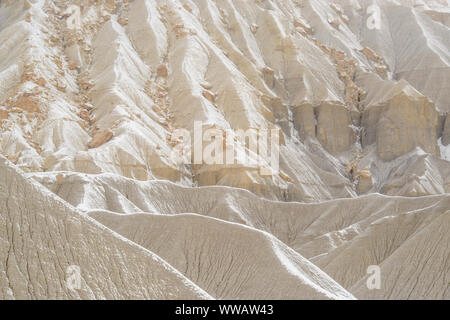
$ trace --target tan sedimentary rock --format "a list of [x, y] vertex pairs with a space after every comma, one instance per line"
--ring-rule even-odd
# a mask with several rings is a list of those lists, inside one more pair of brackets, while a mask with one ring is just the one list
[[386, 78], [387, 77], [387, 73], [388, 71], [386, 66], [376, 66], [375, 69], [379, 75], [383, 78]]
[[168, 70], [166, 65], [164, 64], [162, 64], [158, 66], [157, 71], [157, 75], [162, 77], [166, 77], [168, 74]]
[[[448, 299], [448, 216], [450, 185], [450, 120], [445, 121], [450, 107], [447, 7], [434, 0], [416, 7], [411, 1], [377, 0], [382, 12], [380, 29], [370, 30], [366, 0], [227, 1], [85, 0], [32, 1], [0, 0], [0, 153], [12, 161], [5, 170], [0, 159], [0, 281], [0, 298], [79, 299], [206, 298], [255, 299], [352, 298], [350, 291], [360, 298], [393, 299]], [[269, 167], [267, 154], [255, 151], [256, 163], [208, 164], [179, 163], [172, 152], [181, 145], [178, 129], [194, 138], [195, 122], [222, 130], [279, 129], [279, 171]], [[68, 292], [64, 286], [65, 266], [75, 260], [86, 277], [80, 294]], [[365, 282], [369, 265], [381, 266], [382, 289], [369, 291]], [[80, 5], [80, 25], [72, 29], [67, 8]], [[235, 153], [243, 158], [250, 146], [241, 146]], [[40, 183], [31, 182], [18, 168]]]
[[94, 82], [86, 77], [80, 77], [78, 81], [80, 88], [84, 90], [89, 90], [94, 86]]
[[311, 26], [308, 25], [303, 22], [296, 19], [295, 21], [294, 19], [294, 27], [300, 28], [302, 30], [308, 34], [312, 34], [313, 30]]
[[309, 103], [305, 103], [300, 105], [293, 108], [293, 114], [294, 124], [296, 129], [300, 135], [301, 139], [305, 139], [308, 137], [316, 137], [316, 121], [314, 111], [314, 107]]
[[123, 26], [126, 26], [128, 24], [128, 20], [125, 18], [121, 17], [118, 19], [118, 23]]
[[374, 51], [369, 48], [366, 47], [362, 49], [362, 51], [366, 57], [374, 62], [378, 62], [380, 58], [379, 57]]
[[273, 88], [275, 80], [274, 71], [274, 70], [269, 67], [266, 66], [262, 68], [263, 77], [265, 81], [270, 88]]
[[81, 118], [86, 121], [90, 121], [90, 116], [88, 111], [86, 110], [82, 110], [82, 112], [81, 110], [79, 114], [80, 118]]
[[212, 89], [212, 85], [208, 82], [201, 82], [200, 84], [203, 88], [207, 90], [211, 90]]
[[41, 78], [37, 79], [36, 83], [40, 86], [45, 87], [46, 83], [47, 83], [45, 79], [43, 77], [39, 77]]
[[28, 112], [38, 112], [40, 111], [39, 102], [38, 98], [32, 95], [24, 95], [19, 97], [13, 105]]
[[409, 84], [402, 82], [397, 85], [388, 93], [385, 101], [378, 104], [370, 106], [364, 110], [362, 124], [364, 128], [364, 133], [362, 139], [363, 146], [366, 146], [376, 142], [378, 156], [382, 159], [388, 161], [407, 153], [418, 147], [425, 151], [434, 155], [439, 155], [439, 150], [437, 144], [437, 138], [436, 129], [438, 125], [438, 114], [433, 104], [426, 98], [412, 88]]
[[216, 98], [216, 94], [212, 92], [209, 90], [203, 90], [202, 93], [203, 96], [208, 100], [213, 103], [215, 102]]
[[444, 126], [442, 137], [442, 144], [446, 146], [450, 144], [450, 114], [447, 114], [445, 121]]
[[357, 183], [358, 193], [360, 194], [368, 192], [373, 186], [373, 182], [372, 175], [368, 169], [364, 169], [358, 172], [358, 185]]
[[192, 8], [186, 3], [184, 3], [183, 6], [188, 12], [192, 13]]
[[102, 145], [110, 140], [113, 136], [113, 132], [110, 130], [103, 130], [96, 132], [92, 139], [88, 144], [88, 147], [91, 148], [96, 148]]
[[325, 102], [316, 107], [317, 117], [317, 139], [319, 140], [326, 150], [333, 154], [345, 151], [349, 149], [355, 141], [356, 138], [356, 134], [352, 128], [351, 112], [341, 103], [329, 102]]
[[1, 109], [0, 110], [0, 119], [7, 119], [9, 115], [9, 112], [7, 110]]
[[70, 70], [74, 70], [78, 68], [78, 63], [74, 62], [70, 62], [68, 67], [69, 67]]
[[106, 10], [111, 13], [115, 13], [117, 7], [117, 3], [116, 0], [106, 0], [105, 2], [105, 6]]
[[337, 29], [339, 29], [340, 23], [338, 20], [334, 19], [329, 23]]
[[173, 31], [175, 32], [177, 39], [179, 39], [183, 37], [188, 34], [188, 30], [185, 27], [185, 25], [180, 23], [181, 24], [177, 24], [173, 27]]
[[62, 92], [66, 92], [67, 87], [66, 83], [65, 83], [61, 81], [57, 81], [55, 85], [55, 86], [58, 90]]

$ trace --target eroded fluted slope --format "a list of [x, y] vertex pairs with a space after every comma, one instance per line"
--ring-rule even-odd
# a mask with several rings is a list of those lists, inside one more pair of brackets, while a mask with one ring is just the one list
[[353, 299], [353, 296], [314, 265], [270, 234], [245, 226], [193, 214], [165, 215], [143, 214], [120, 215], [104, 211], [91, 211], [89, 215], [111, 229], [158, 254], [214, 297], [220, 299]]
[[[212, 246], [217, 249], [217, 253], [231, 251], [227, 256], [239, 256], [243, 243], [254, 243], [246, 252], [259, 255], [252, 250], [263, 252], [267, 258], [274, 252], [261, 244], [268, 240], [239, 241], [235, 244], [237, 233], [230, 230], [233, 225], [216, 222], [222, 220], [248, 226], [247, 236], [254, 235], [255, 229], [268, 232], [318, 266], [345, 288], [349, 290], [355, 290], [356, 297], [398, 298], [421, 298], [429, 294], [437, 299], [448, 299], [448, 283], [444, 281], [450, 273], [448, 263], [443, 258], [450, 253], [441, 227], [437, 228], [435, 221], [449, 215], [450, 197], [445, 195], [411, 198], [386, 196], [374, 194], [353, 199], [341, 199], [314, 204], [277, 202], [259, 198], [246, 190], [216, 186], [198, 188], [184, 187], [168, 182], [140, 182], [113, 175], [82, 175], [71, 173], [55, 173], [52, 178], [49, 174], [34, 174], [33, 177], [69, 202], [125, 236], [150, 248], [169, 261], [181, 266], [180, 270], [189, 270], [188, 261], [179, 258], [199, 251], [193, 243], [198, 240], [206, 255], [198, 257], [199, 263], [206, 266], [209, 271], [204, 273], [195, 269], [186, 274], [213, 286], [213, 279], [205, 280], [210, 272], [223, 272], [222, 265], [213, 263], [215, 249], [206, 249]], [[373, 294], [362, 284], [368, 267], [372, 265], [384, 265], [388, 261], [399, 270], [407, 269], [409, 279], [406, 283], [420, 283], [417, 287], [399, 290], [393, 286], [402, 286], [382, 271], [383, 282], [389, 281], [384, 291]], [[179, 218], [186, 221], [178, 223], [166, 216], [183, 215], [186, 211], [211, 218], [227, 232], [187, 231], [193, 228], [188, 217]], [[253, 264], [256, 257], [248, 262], [245, 253], [239, 261], [246, 261], [240, 270], [251, 268], [257, 273], [264, 273], [265, 262]], [[421, 252], [437, 250], [433, 260], [426, 263], [416, 263], [411, 261], [424, 261]], [[173, 232], [161, 233], [156, 230], [166, 223], [169, 228], [174, 223]], [[421, 233], [422, 245], [411, 253], [416, 238]], [[404, 251], [408, 253], [408, 259], [404, 259], [396, 253]], [[217, 287], [227, 293], [226, 282]], [[242, 272], [233, 272], [227, 275], [236, 277]], [[429, 263], [428, 272], [419, 271]], [[188, 237], [194, 234], [199, 236], [194, 241]], [[285, 289], [286, 296], [293, 291]], [[153, 215], [163, 215], [159, 219]], [[215, 238], [220, 234], [220, 242]], [[360, 281], [358, 288], [353, 287]]]
[[[0, 299], [182, 299], [199, 299], [210, 298], [207, 294], [163, 260], [153, 253], [131, 242], [83, 215], [76, 209], [44, 189], [33, 181], [27, 178], [8, 161], [0, 156]], [[79, 266], [81, 270], [81, 287], [77, 290], [70, 290], [67, 284], [67, 268], [72, 265]]]
[[[214, 0], [107, 0], [1, 0], [0, 5], [0, 153], [15, 164], [1, 162], [1, 238], [0, 283], [4, 298], [209, 298], [223, 298], [352, 298], [349, 291], [362, 298], [449, 298], [448, 193], [450, 189], [450, 122], [449, 107], [450, 38], [448, 1], [377, 0], [375, 4], [368, 0]], [[280, 129], [280, 173], [265, 177], [255, 165], [181, 165], [173, 159], [175, 129], [186, 129], [192, 134], [195, 121], [201, 121], [204, 129]], [[64, 287], [64, 269], [71, 264], [80, 264], [84, 277], [83, 290], [75, 293]], [[365, 285], [367, 266], [380, 265], [383, 289], [370, 292]], [[380, 12], [377, 28], [367, 26], [374, 8]], [[150, 251], [155, 252], [185, 275], [180, 274]], [[25, 179], [18, 167], [42, 184]], [[46, 187], [65, 201], [45, 191]]]

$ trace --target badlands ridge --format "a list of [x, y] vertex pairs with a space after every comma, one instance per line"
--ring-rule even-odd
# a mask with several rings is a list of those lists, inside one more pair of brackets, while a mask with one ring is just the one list
[[[450, 3], [446, 0], [101, 0], [0, 0], [0, 299], [450, 299]], [[179, 164], [170, 155], [177, 143], [175, 135], [178, 129], [194, 131], [194, 121], [201, 121], [203, 127], [225, 130], [280, 129], [279, 173], [263, 176], [257, 166], [233, 164]], [[376, 290], [367, 286], [368, 266], [380, 266], [381, 286]], [[78, 266], [82, 275], [79, 289], [68, 286], [67, 267]]]

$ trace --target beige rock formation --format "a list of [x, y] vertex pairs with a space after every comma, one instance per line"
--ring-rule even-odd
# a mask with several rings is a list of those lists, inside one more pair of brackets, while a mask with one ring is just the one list
[[299, 134], [299, 135], [303, 141], [307, 136], [308, 137], [316, 138], [316, 125], [315, 110], [313, 106], [309, 103], [305, 103], [300, 105], [293, 108], [293, 119], [295, 128]]
[[[325, 299], [450, 299], [448, 288], [448, 216], [450, 185], [450, 75], [449, 0], [378, 0], [379, 21], [368, 21], [369, 0], [244, 1], [240, 0], [119, 0], [97, 1], [71, 0], [4, 0], [0, 2], [0, 221], [0, 299], [130, 299], [134, 298]], [[191, 147], [200, 145], [196, 132], [199, 122], [202, 129], [215, 128], [223, 139], [240, 130], [279, 131], [278, 170], [272, 170], [264, 144], [254, 153], [246, 142], [236, 147], [234, 156], [240, 161], [246, 154], [255, 162], [195, 163], [193, 154], [180, 161], [181, 132], [191, 137]], [[80, 291], [66, 287], [67, 267], [79, 265], [83, 279]], [[382, 289], [367, 291], [367, 267], [378, 265], [382, 275]], [[231, 149], [221, 144], [214, 154]], [[203, 136], [203, 146], [212, 147]]]
[[6, 110], [0, 109], [0, 120], [7, 119], [9, 115], [9, 112]]
[[96, 133], [95, 134], [92, 139], [88, 144], [89, 148], [96, 148], [102, 145], [110, 140], [113, 136], [113, 132], [110, 130], [104, 130]]
[[450, 114], [447, 114], [446, 119], [445, 117], [445, 122], [442, 135], [442, 143], [446, 146], [450, 144]]
[[358, 172], [358, 184], [357, 186], [358, 194], [362, 194], [368, 192], [373, 186], [373, 179], [372, 175], [368, 169], [364, 169]]
[[333, 103], [325, 102], [315, 108], [317, 109], [317, 138], [327, 151], [333, 154], [349, 150], [356, 141], [356, 132], [352, 129], [353, 125], [350, 112], [345, 106], [339, 103]]
[[365, 132], [362, 138], [363, 147], [376, 142], [378, 156], [382, 159], [388, 161], [392, 160], [413, 150], [414, 148], [419, 147], [426, 152], [435, 155], [439, 155], [439, 150], [437, 144], [437, 137], [438, 115], [434, 106], [427, 98], [421, 95], [405, 81], [395, 86], [386, 96], [384, 101], [374, 105], [370, 105], [364, 110], [362, 124]]

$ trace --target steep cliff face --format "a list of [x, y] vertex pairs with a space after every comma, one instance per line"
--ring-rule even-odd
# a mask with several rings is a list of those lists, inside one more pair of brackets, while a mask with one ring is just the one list
[[350, 111], [341, 104], [336, 104], [324, 103], [316, 107], [317, 111], [317, 125], [316, 129], [317, 133], [317, 139], [327, 151], [333, 154], [344, 152], [351, 149], [355, 142], [357, 137], [352, 120]]
[[[183, 297], [257, 298], [260, 292], [264, 298], [352, 298], [350, 291], [358, 297], [394, 298], [421, 297], [429, 290], [436, 298], [449, 298], [441, 276], [449, 267], [440, 261], [442, 239], [434, 235], [443, 233], [436, 220], [445, 224], [448, 213], [442, 208], [430, 210], [421, 207], [421, 201], [432, 202], [450, 192], [450, 5], [448, 0], [412, 1], [376, 0], [251, 0], [0, 0], [0, 154], [9, 160], [3, 167], [6, 176], [27, 174], [72, 205], [67, 212], [76, 215], [82, 210], [147, 251], [151, 250], [184, 273], [173, 278]], [[383, 242], [397, 241], [395, 247], [415, 259], [412, 245], [428, 238], [424, 248], [440, 248], [432, 258], [440, 277], [425, 276], [409, 269], [405, 282], [417, 280], [420, 285], [400, 290], [387, 286], [379, 295], [365, 292], [363, 268], [354, 255], [386, 250], [380, 259], [365, 259], [372, 264], [384, 264], [382, 270], [397, 272], [392, 263], [400, 263], [401, 257], [381, 246]], [[213, 250], [218, 246], [246, 266], [242, 268], [230, 263], [233, 274], [223, 283], [204, 274], [210, 266], [224, 273]], [[407, 229], [399, 241], [370, 224], [381, 217], [374, 208], [385, 201], [401, 206], [384, 211], [382, 223], [388, 230]], [[29, 276], [8, 287], [16, 298], [45, 296], [23, 291], [27, 283], [37, 283]], [[208, 241], [207, 254], [199, 258], [207, 267], [195, 273], [188, 258]], [[225, 229], [241, 238], [224, 247], [211, 230]], [[249, 261], [239, 246], [241, 242], [262, 242]], [[167, 234], [181, 233], [171, 249], [163, 246], [165, 239], [157, 230], [167, 228]], [[344, 223], [330, 224], [324, 219], [339, 210], [348, 210]], [[182, 246], [194, 233], [203, 235], [190, 249]], [[420, 226], [402, 219], [406, 213], [424, 220]], [[235, 283], [247, 280], [252, 290], [237, 290]], [[107, 297], [132, 297], [121, 288]], [[5, 248], [20, 240], [5, 235]], [[190, 215], [167, 219], [155, 214], [186, 214]], [[154, 215], [118, 218], [114, 213]], [[269, 135], [271, 144], [261, 144], [262, 131]], [[134, 232], [141, 223], [151, 234]], [[138, 297], [165, 297], [148, 291]], [[80, 298], [92, 298], [105, 293], [101, 290]], [[347, 272], [340, 270], [347, 263], [356, 265]], [[29, 207], [30, 215], [45, 209]], [[184, 286], [188, 278], [199, 287]], [[259, 270], [253, 278], [246, 279], [251, 270]], [[0, 203], [7, 209], [7, 194]], [[259, 250], [272, 259], [264, 261]], [[26, 196], [15, 201], [31, 202]], [[178, 224], [187, 227], [179, 233]], [[423, 218], [433, 214], [433, 221]], [[275, 286], [277, 277], [283, 285]], [[276, 139], [268, 134], [277, 131]], [[318, 268], [325, 270], [336, 282]], [[230, 236], [225, 232], [218, 238]]]
[[[25, 177], [4, 158], [0, 156], [0, 244], [0, 287], [0, 299], [182, 299], [205, 299], [212, 298], [201, 289], [182, 275], [157, 255], [122, 237], [85, 216], [71, 205], [50, 193], [35, 182]], [[80, 286], [71, 288], [68, 284], [70, 274], [66, 270], [72, 266], [80, 268]]]
[[427, 153], [440, 157], [437, 142], [438, 114], [433, 104], [425, 97], [421, 95], [407, 83], [403, 81], [392, 88], [392, 89], [383, 100], [375, 105], [370, 105], [364, 109], [362, 121], [364, 132], [362, 139], [363, 147], [376, 143], [377, 153], [382, 160], [389, 161], [408, 153], [419, 147]]

